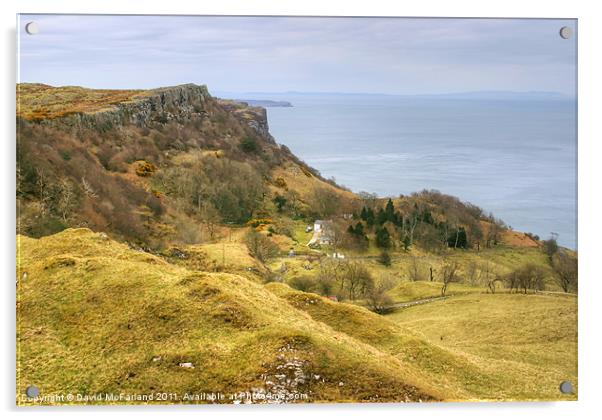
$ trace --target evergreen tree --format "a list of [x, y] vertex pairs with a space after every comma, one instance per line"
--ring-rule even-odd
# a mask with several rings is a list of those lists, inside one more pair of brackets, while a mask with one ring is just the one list
[[389, 233], [386, 227], [378, 227], [376, 230], [376, 244], [379, 248], [383, 248], [385, 249], [390, 248], [391, 244], [390, 234]]
[[362, 237], [366, 236], [365, 235], [365, 234], [362, 222], [358, 222], [355, 227], [354, 231], [355, 235]]
[[377, 221], [378, 225], [383, 225], [388, 219], [387, 220], [387, 215], [384, 209], [380, 208], [377, 215]]
[[366, 221], [368, 227], [372, 227], [375, 223], [375, 216], [374, 212], [371, 208], [367, 208], [366, 213], [366, 217], [365, 221]]
[[385, 207], [386, 220], [391, 221], [389, 222], [395, 223], [395, 210], [394, 205], [390, 197]]
[[468, 248], [468, 244], [467, 235], [464, 227], [459, 227], [452, 232], [448, 238], [448, 246], [452, 248], [464, 248], [464, 249]]
[[364, 206], [361, 211], [360, 216], [361, 219], [367, 222], [368, 220], [368, 211], [366, 206]]
[[429, 224], [433, 224], [434, 222], [434, 220], [431, 213], [428, 209], [424, 209], [422, 214], [421, 218], [423, 222]]

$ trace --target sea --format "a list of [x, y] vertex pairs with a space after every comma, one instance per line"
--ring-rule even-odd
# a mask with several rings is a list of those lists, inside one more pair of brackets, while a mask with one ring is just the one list
[[502, 219], [514, 229], [539, 235], [543, 240], [554, 235], [561, 245], [577, 250], [577, 160], [576, 103], [574, 98], [541, 94], [507, 94], [407, 96], [356, 94], [293, 93], [253, 94], [253, 99], [289, 100], [293, 107], [267, 107], [270, 131], [278, 143], [288, 146], [292, 152], [325, 176], [355, 192], [366, 191], [382, 196], [405, 195], [425, 189], [434, 189], [472, 203]]

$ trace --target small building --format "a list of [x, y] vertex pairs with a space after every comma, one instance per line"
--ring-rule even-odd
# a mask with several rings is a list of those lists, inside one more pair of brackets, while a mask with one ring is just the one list
[[323, 229], [325, 225], [325, 222], [322, 220], [315, 220], [313, 230], [315, 232], [322, 232]]
[[332, 231], [329, 227], [329, 222], [322, 220], [315, 220], [313, 230], [313, 235], [307, 246], [312, 247], [319, 247], [319, 245], [330, 245], [332, 242]]

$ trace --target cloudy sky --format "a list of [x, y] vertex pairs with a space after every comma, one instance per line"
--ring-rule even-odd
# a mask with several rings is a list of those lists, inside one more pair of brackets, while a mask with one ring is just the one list
[[[576, 22], [571, 20], [520, 20], [365, 18], [326, 18], [101, 16], [21, 15], [19, 22], [19, 82], [41, 82], [53, 85], [76, 85], [98, 88], [149, 88], [186, 83], [206, 84], [212, 92], [283, 92], [287, 91], [416, 94], [428, 94], [488, 90], [527, 91], [552, 91], [573, 95], [575, 88], [576, 37], [564, 41], [559, 35], [560, 26], [570, 26], [576, 32]], [[30, 20], [38, 23], [40, 33], [29, 36], [23, 29]]]

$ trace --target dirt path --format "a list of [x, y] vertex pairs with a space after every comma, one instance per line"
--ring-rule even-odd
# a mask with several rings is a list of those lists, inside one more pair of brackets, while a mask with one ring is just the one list
[[407, 308], [413, 306], [429, 303], [446, 299], [453, 296], [454, 295], [448, 295], [446, 296], [434, 297], [417, 300], [413, 301], [398, 303], [389, 306], [387, 309], [402, 309]]

